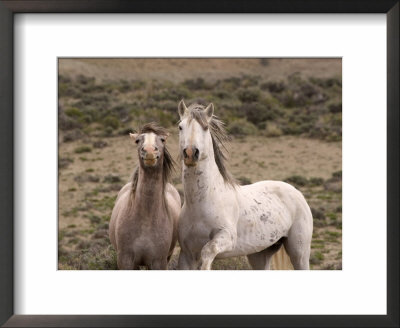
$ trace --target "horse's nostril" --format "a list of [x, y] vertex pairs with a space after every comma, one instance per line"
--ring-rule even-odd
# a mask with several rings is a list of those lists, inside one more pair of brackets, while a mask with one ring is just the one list
[[194, 156], [196, 160], [197, 159], [199, 158], [199, 149], [195, 148]]
[[188, 156], [186, 152], [186, 148], [182, 150], [184, 151], [183, 152], [184, 158], [187, 158]]
[[158, 147], [155, 146], [154, 149], [156, 151], [158, 151]]

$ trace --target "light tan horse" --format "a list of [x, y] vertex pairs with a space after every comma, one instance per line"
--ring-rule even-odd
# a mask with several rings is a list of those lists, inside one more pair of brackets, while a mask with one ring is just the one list
[[112, 214], [109, 229], [109, 236], [112, 244], [117, 252], [118, 268], [127, 270], [134, 269], [139, 269], [139, 266], [144, 266], [150, 269], [167, 269], [167, 264], [173, 252], [177, 239], [177, 228], [181, 205], [180, 197], [176, 189], [168, 182], [173, 165], [173, 161], [166, 147], [167, 131], [152, 122], [143, 126], [138, 134], [129, 134], [136, 141], [139, 160], [139, 164], [134, 173], [132, 180], [122, 188], [118, 195]]

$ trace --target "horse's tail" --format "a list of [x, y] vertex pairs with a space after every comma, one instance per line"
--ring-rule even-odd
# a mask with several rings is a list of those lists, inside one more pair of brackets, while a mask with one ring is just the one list
[[283, 245], [282, 245], [278, 252], [275, 253], [272, 258], [272, 269], [277, 270], [292, 270], [294, 269], [289, 257]]

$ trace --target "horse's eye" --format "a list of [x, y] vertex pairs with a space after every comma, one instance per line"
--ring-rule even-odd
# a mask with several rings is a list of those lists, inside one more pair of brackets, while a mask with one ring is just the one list
[[137, 144], [139, 144], [140, 140], [138, 139], [136, 139], [135, 142]]
[[162, 137], [161, 140], [164, 144], [165, 140], [164, 137], [163, 139]]
[[179, 126], [179, 130], [182, 130], [182, 128], [179, 124], [178, 128]]

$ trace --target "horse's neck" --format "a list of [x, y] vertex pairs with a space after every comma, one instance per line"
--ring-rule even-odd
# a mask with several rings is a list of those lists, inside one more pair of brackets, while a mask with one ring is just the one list
[[151, 172], [147, 172], [140, 167], [139, 171], [137, 187], [135, 193], [135, 197], [134, 201], [136, 209], [142, 210], [149, 214], [157, 211], [163, 205], [164, 201], [164, 196], [162, 170], [155, 171]]
[[212, 193], [216, 188], [220, 186], [224, 187], [224, 183], [223, 178], [218, 169], [213, 156], [209, 156], [208, 158], [197, 163], [196, 167], [188, 167], [184, 166], [183, 173], [184, 188], [185, 200], [188, 205], [194, 204], [196, 198], [203, 199], [207, 197], [212, 197]]

